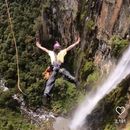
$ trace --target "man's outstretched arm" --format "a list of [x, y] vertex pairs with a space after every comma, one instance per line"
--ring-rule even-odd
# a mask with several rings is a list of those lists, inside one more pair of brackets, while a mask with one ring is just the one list
[[80, 40], [80, 37], [78, 37], [78, 40], [74, 43], [65, 49], [68, 51], [75, 47], [78, 43], [79, 45]]
[[49, 53], [49, 50], [44, 47], [42, 47], [39, 41], [40, 40], [36, 38], [36, 46], [42, 50], [47, 53]]

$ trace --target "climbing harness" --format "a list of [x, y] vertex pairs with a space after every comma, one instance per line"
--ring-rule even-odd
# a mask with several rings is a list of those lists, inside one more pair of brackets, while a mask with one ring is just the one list
[[47, 68], [45, 71], [43, 71], [42, 75], [45, 80], [48, 80], [52, 73], [52, 67], [50, 66], [48, 67]]

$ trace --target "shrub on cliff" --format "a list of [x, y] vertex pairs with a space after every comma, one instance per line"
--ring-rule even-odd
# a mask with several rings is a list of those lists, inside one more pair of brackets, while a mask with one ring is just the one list
[[128, 40], [122, 39], [122, 38], [117, 36], [113, 36], [111, 39], [112, 47], [112, 54], [116, 57], [117, 57], [121, 54], [125, 47], [126, 48], [128, 45]]

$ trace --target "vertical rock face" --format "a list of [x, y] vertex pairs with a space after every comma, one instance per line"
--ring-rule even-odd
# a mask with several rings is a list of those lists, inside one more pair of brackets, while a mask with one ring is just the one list
[[129, 6], [130, 4], [128, 0], [125, 1], [121, 0], [105, 0], [102, 2], [102, 6], [100, 14], [98, 17], [97, 23], [98, 29], [98, 33], [97, 37], [100, 38], [102, 37], [103, 40], [107, 40], [113, 35], [120, 35], [121, 37], [125, 37], [126, 34], [129, 33], [130, 21], [129, 15], [130, 11], [130, 6]]
[[[92, 18], [97, 26], [98, 27], [97, 38], [100, 39], [100, 36], [104, 37], [104, 40], [108, 40], [108, 38], [110, 38], [112, 34], [120, 34], [123, 38], [127, 32], [128, 34], [129, 28], [129, 23], [130, 25], [129, 18], [129, 11], [130, 13], [129, 1], [127, 0], [126, 1], [120, 0], [103, 0], [105, 1], [99, 0], [98, 2], [94, 0], [93, 1], [87, 0], [89, 1], [80, 1], [80, 2], [76, 0], [68, 1], [66, 0], [62, 1], [58, 0], [60, 1], [54, 1], [50, 2], [50, 6], [46, 12], [48, 15], [49, 16], [46, 15], [50, 21], [47, 23], [51, 24], [50, 34], [51, 34], [58, 37], [59, 36], [61, 36], [61, 40], [65, 41], [65, 43], [72, 41], [72, 37], [71, 36], [75, 32], [76, 28], [76, 24], [81, 25], [79, 24], [85, 23], [82, 21], [87, 21], [87, 20]], [[83, 20], [76, 21], [76, 19], [79, 14], [82, 15]], [[68, 37], [68, 39], [66, 41], [64, 37]], [[77, 22], [82, 22], [80, 23], [75, 23]], [[86, 11], [87, 13], [83, 12]], [[84, 19], [83, 17], [84, 14]]]
[[[111, 57], [111, 45], [109, 41], [113, 35], [116, 35], [124, 39], [130, 35], [130, 19], [129, 14], [130, 10], [130, 6], [129, 0], [124, 0], [126, 1], [120, 0], [86, 0], [88, 1], [82, 0], [81, 1], [75, 0], [70, 0], [72, 1], [66, 0], [59, 0], [55, 1], [50, 1], [47, 5], [45, 1], [46, 6], [43, 7], [43, 20], [47, 26], [43, 27], [44, 32], [48, 32], [48, 38], [60, 41], [63, 46], [67, 46], [73, 43], [76, 39], [77, 34], [80, 33], [81, 39], [80, 49], [75, 49], [74, 51], [75, 55], [73, 55], [73, 59], [76, 57], [77, 58], [76, 63], [74, 62], [75, 73], [76, 77], [77, 77], [82, 80], [79, 74], [80, 71], [83, 66], [87, 60], [91, 60], [94, 61], [95, 65], [101, 69], [102, 70], [107, 67], [106, 63], [107, 64], [111, 65], [111, 61], [109, 60]], [[109, 70], [104, 70], [107, 71]]]
[[[120, 0], [119, 2], [110, 0], [104, 1], [100, 0], [100, 1], [93, 0], [93, 1], [88, 0], [88, 1], [83, 0], [79, 1], [75, 0], [68, 1], [66, 0], [62, 1], [58, 0], [60, 1], [53, 1], [47, 4], [47, 6], [43, 7], [43, 22], [44, 20], [43, 28], [43, 32], [47, 32], [48, 38], [55, 40], [59, 40], [60, 41], [62, 45], [66, 46], [73, 43], [76, 39], [77, 34], [80, 33], [81, 39], [81, 43], [80, 47], [82, 52], [86, 53], [87, 50], [88, 52], [89, 53], [85, 54], [87, 58], [90, 57], [86, 55], [92, 55], [91, 57], [92, 59], [95, 54], [96, 50], [94, 49], [103, 48], [103, 51], [107, 51], [110, 47], [105, 50], [104, 46], [107, 46], [106, 41], [107, 43], [108, 31], [109, 33], [109, 39], [113, 31], [113, 28], [116, 22], [117, 22], [118, 16], [122, 6], [122, 2]], [[108, 10], [112, 10], [112, 8], [115, 15], [113, 17], [113, 13]], [[82, 58], [84, 57], [82, 57], [78, 60], [81, 61], [78, 63], [82, 63]], [[78, 73], [79, 69], [75, 71]], [[105, 29], [106, 33], [103, 33]], [[74, 52], [77, 53], [77, 50]], [[81, 67], [77, 67], [75, 68], [79, 68]], [[99, 39], [100, 41], [97, 40]]]
[[[78, 10], [78, 4], [77, 0], [70, 0], [72, 1], [64, 0], [65, 1], [60, 0], [58, 1], [53, 1], [48, 4], [48, 7], [43, 7], [43, 17], [45, 23], [46, 21], [46, 25], [47, 25], [50, 37], [51, 38], [54, 40], [59, 40], [62, 44], [63, 45], [67, 45], [74, 41], [74, 36], [75, 36], [77, 32], [76, 25], [76, 18]], [[44, 28], [43, 29], [44, 31]]]

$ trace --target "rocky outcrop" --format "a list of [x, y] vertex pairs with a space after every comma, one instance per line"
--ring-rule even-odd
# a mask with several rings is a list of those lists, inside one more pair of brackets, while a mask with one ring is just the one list
[[76, 27], [76, 18], [78, 10], [78, 4], [77, 0], [73, 0], [69, 1], [67, 0], [63, 0], [65, 1], [54, 1], [46, 3], [47, 2], [43, 3], [47, 6], [43, 6], [43, 23], [44, 21], [43, 28], [43, 36], [46, 36], [46, 38], [54, 40], [58, 40], [60, 42], [65, 46], [70, 44], [76, 40], [75, 37], [76, 34], [78, 33]]
[[102, 39], [106, 41], [107, 40], [113, 35], [118, 35], [122, 37], [125, 37], [126, 34], [129, 34], [130, 24], [130, 19], [128, 15], [130, 11], [130, 9], [129, 4], [130, 6], [129, 0], [124, 1], [122, 0], [104, 0], [102, 4], [102, 8], [99, 16], [98, 17], [97, 23], [98, 29], [98, 33], [97, 37], [100, 39]]

